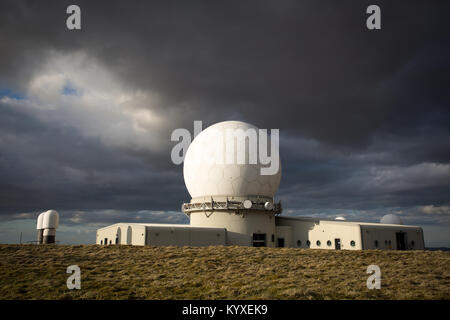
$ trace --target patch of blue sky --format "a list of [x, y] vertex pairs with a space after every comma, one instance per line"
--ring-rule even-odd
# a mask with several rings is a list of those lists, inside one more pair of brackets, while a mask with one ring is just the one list
[[62, 92], [63, 95], [67, 95], [80, 96], [81, 94], [79, 90], [73, 86], [70, 82], [66, 82], [65, 86], [63, 87]]
[[[21, 242], [23, 244], [35, 242], [37, 238], [36, 227], [36, 219], [17, 219], [19, 220], [0, 221], [0, 244], [16, 244]], [[56, 241], [60, 244], [94, 244], [96, 240], [96, 231], [97, 227], [82, 225], [68, 225], [60, 224], [59, 228], [56, 231]]]
[[18, 100], [22, 100], [25, 99], [25, 95], [23, 93], [15, 92], [8, 88], [4, 87], [0, 87], [0, 98], [5, 97], [7, 97]]

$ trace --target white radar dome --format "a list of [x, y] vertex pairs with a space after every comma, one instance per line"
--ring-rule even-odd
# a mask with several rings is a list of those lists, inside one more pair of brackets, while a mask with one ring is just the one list
[[397, 215], [391, 214], [387, 214], [380, 219], [380, 223], [385, 224], [396, 224], [400, 225], [403, 224], [402, 220]]
[[[186, 153], [183, 170], [185, 184], [192, 198], [210, 196], [262, 196], [273, 197], [277, 191], [281, 180], [281, 163], [278, 152], [274, 152], [277, 162], [272, 158], [270, 163], [263, 165], [258, 154], [259, 148], [259, 139], [258, 128], [250, 124], [239, 121], [225, 121], [213, 125], [200, 132], [190, 145]], [[274, 175], [261, 175], [261, 169], [270, 167], [275, 168]], [[236, 138], [231, 132], [247, 133], [245, 140]], [[271, 138], [266, 136], [267, 149], [271, 150]], [[251, 131], [256, 132], [253, 137]], [[254, 141], [250, 146], [249, 141]], [[246, 161], [242, 161], [243, 155]], [[245, 144], [239, 142], [245, 141]]]
[[42, 225], [44, 229], [53, 228], [58, 228], [59, 224], [59, 215], [57, 211], [53, 210], [47, 210], [43, 215], [43, 220]]

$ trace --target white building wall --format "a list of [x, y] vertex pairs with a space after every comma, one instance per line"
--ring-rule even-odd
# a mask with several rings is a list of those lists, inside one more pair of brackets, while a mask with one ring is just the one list
[[103, 228], [97, 230], [96, 239], [96, 243], [102, 245], [104, 245], [113, 244], [116, 237], [116, 232], [117, 228], [116, 225], [113, 225]]
[[395, 225], [379, 225], [371, 224], [366, 225], [362, 224], [361, 226], [363, 242], [363, 249], [377, 249], [398, 250], [396, 233], [405, 233], [406, 250], [424, 250], [424, 241], [422, 228], [413, 226]]
[[279, 238], [284, 239], [284, 247], [294, 247], [292, 235], [292, 226], [276, 226], [276, 237], [275, 235], [276, 246], [279, 247]]
[[96, 244], [104, 245], [123, 244], [141, 245], [145, 245], [145, 231], [146, 233], [145, 225], [137, 224], [118, 223], [97, 230], [96, 240]]
[[362, 243], [361, 239], [360, 226], [354, 223], [337, 221], [331, 221], [315, 219], [307, 219], [283, 217], [277, 217], [276, 222], [277, 226], [292, 226], [292, 239], [291, 243], [293, 247], [320, 249], [336, 249], [336, 239], [339, 239], [341, 249], [356, 250], [362, 249]]
[[270, 213], [262, 211], [263, 212], [255, 212], [241, 213], [217, 211], [211, 212], [194, 212], [190, 214], [190, 225], [194, 227], [204, 227], [225, 228], [227, 231], [227, 245], [231, 245], [252, 246], [253, 233], [266, 234], [266, 247], [275, 247], [275, 217]]
[[283, 238], [285, 247], [294, 247], [320, 249], [336, 249], [336, 239], [339, 239], [341, 249], [357, 250], [368, 249], [397, 249], [396, 233], [401, 232], [405, 234], [406, 239], [406, 250], [424, 250], [423, 230], [419, 227], [411, 226], [325, 220], [306, 218], [277, 217], [265, 212], [257, 212], [242, 214], [216, 211], [212, 213], [191, 213], [191, 225], [151, 224], [119, 223], [97, 230], [96, 244], [118, 244], [141, 245], [168, 245], [187, 246], [231, 245], [252, 246], [252, 237], [254, 233], [266, 234], [266, 246], [275, 248], [278, 244], [278, 238]]
[[211, 228], [191, 227], [187, 225], [148, 224], [135, 224], [119, 223], [97, 230], [97, 237], [96, 244], [105, 245], [105, 239], [107, 245], [119, 244], [140, 245], [156, 245], [196, 246], [226, 245], [226, 241], [227, 233], [225, 228]]
[[187, 226], [183, 227], [158, 226], [154, 225], [146, 227], [147, 231], [146, 242], [147, 245], [163, 245], [186, 246], [199, 246], [222, 245], [226, 245], [226, 229], [222, 228], [199, 228]]

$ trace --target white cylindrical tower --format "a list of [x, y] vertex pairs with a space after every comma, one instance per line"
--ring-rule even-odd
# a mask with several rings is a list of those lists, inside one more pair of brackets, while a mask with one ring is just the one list
[[36, 226], [37, 232], [37, 244], [42, 244], [43, 242], [43, 234], [44, 230], [43, 225], [43, 220], [45, 212], [41, 212], [43, 213], [40, 213], [37, 219], [37, 228]]
[[42, 225], [43, 229], [43, 242], [44, 244], [48, 244], [55, 243], [56, 228], [58, 228], [59, 224], [59, 215], [57, 211], [53, 210], [47, 210], [43, 215]]
[[[227, 229], [227, 245], [262, 246], [275, 247], [275, 215], [281, 213], [281, 203], [274, 203], [274, 196], [278, 188], [281, 178], [281, 167], [278, 149], [278, 144], [271, 145], [271, 138], [254, 126], [240, 121], [226, 121], [212, 125], [200, 133], [190, 145], [185, 157], [183, 170], [185, 183], [192, 198], [190, 202], [183, 204], [182, 209], [190, 218], [191, 226], [218, 227]], [[269, 174], [261, 174], [269, 167], [273, 168]], [[262, 161], [262, 157], [268, 154], [271, 156]], [[261, 143], [265, 140], [268, 150]]]

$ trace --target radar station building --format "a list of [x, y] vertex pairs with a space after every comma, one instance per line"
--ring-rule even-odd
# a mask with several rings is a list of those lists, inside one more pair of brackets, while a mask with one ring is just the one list
[[[278, 151], [268, 136], [258, 135], [258, 129], [252, 125], [238, 121], [226, 121], [212, 125], [197, 135], [189, 147], [184, 160], [183, 174], [186, 186], [191, 196], [190, 202], [183, 203], [181, 209], [190, 219], [190, 225], [138, 223], [118, 223], [97, 230], [96, 243], [100, 245], [126, 244], [131, 245], [163, 245], [192, 246], [231, 245], [263, 247], [290, 247], [320, 249], [334, 249], [361, 250], [365, 249], [424, 250], [424, 240], [422, 227], [403, 225], [399, 217], [392, 215], [383, 216], [381, 223], [351, 222], [342, 217], [334, 219], [322, 219], [306, 217], [292, 217], [282, 216], [282, 204], [274, 199], [281, 180], [281, 164]], [[261, 169], [267, 168], [267, 164], [262, 164], [260, 160], [253, 164], [249, 160], [256, 151], [249, 146], [251, 137], [255, 138], [260, 147], [259, 139], [270, 140], [271, 160], [279, 166], [274, 174], [263, 175]], [[240, 165], [238, 160], [230, 164], [221, 159], [231, 152], [235, 158], [239, 150], [245, 150], [246, 163]], [[244, 145], [239, 149], [239, 137], [244, 134]], [[198, 161], [206, 155], [210, 161]], [[257, 135], [251, 135], [255, 130]]]

